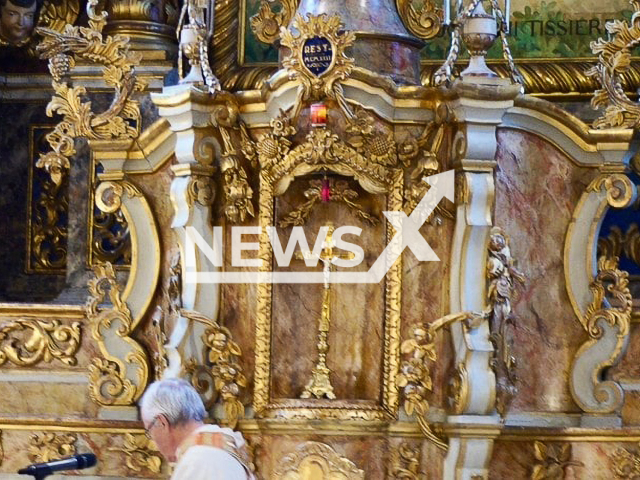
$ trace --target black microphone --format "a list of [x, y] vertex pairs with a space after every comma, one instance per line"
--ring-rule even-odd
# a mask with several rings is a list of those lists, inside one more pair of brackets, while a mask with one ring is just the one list
[[97, 462], [96, 456], [92, 453], [87, 453], [85, 454], [81, 454], [70, 457], [52, 461], [41, 463], [31, 465], [18, 471], [18, 474], [32, 475], [38, 478], [42, 478], [45, 476], [57, 471], [74, 470], [78, 470], [93, 467]]

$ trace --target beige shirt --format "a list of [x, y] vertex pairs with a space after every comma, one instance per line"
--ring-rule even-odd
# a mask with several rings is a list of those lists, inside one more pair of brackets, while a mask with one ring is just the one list
[[178, 447], [177, 455], [178, 459], [171, 480], [242, 480], [253, 479], [253, 476], [243, 464], [241, 458], [245, 448], [245, 442], [241, 434], [226, 428], [222, 428], [216, 425], [204, 425], [198, 429]]

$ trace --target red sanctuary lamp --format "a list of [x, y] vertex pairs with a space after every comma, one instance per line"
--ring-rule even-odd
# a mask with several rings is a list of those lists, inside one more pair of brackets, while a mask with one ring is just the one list
[[314, 127], [326, 127], [327, 121], [327, 106], [323, 103], [315, 103], [310, 106], [310, 110], [311, 124]]
[[[326, 127], [327, 121], [327, 114], [328, 110], [326, 105], [323, 103], [315, 103], [310, 105], [310, 118], [312, 127], [318, 128], [318, 127], [322, 128]], [[325, 203], [331, 201], [331, 191], [329, 179], [325, 175], [322, 180], [321, 193], [321, 201]]]

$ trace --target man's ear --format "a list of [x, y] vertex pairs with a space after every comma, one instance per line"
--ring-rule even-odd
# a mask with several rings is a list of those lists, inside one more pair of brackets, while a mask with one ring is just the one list
[[164, 427], [169, 427], [170, 425], [168, 418], [163, 414], [159, 414], [161, 415], [158, 415], [159, 420], [158, 421], [162, 423]]

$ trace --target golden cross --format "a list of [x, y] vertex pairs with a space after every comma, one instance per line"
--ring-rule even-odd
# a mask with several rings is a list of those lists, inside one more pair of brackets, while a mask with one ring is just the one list
[[335, 244], [333, 240], [334, 226], [329, 224], [322, 250], [319, 255], [315, 255], [311, 252], [296, 252], [296, 258], [301, 259], [317, 258], [323, 262], [324, 286], [321, 314], [318, 323], [318, 360], [312, 371], [312, 376], [300, 397], [309, 399], [312, 395], [317, 398], [325, 396], [330, 399], [336, 399], [330, 380], [330, 371], [326, 364], [327, 353], [329, 348], [328, 341], [328, 336], [331, 320], [331, 286], [329, 282], [334, 258], [347, 259], [353, 259], [355, 255], [351, 252], [340, 254], [334, 252]]

